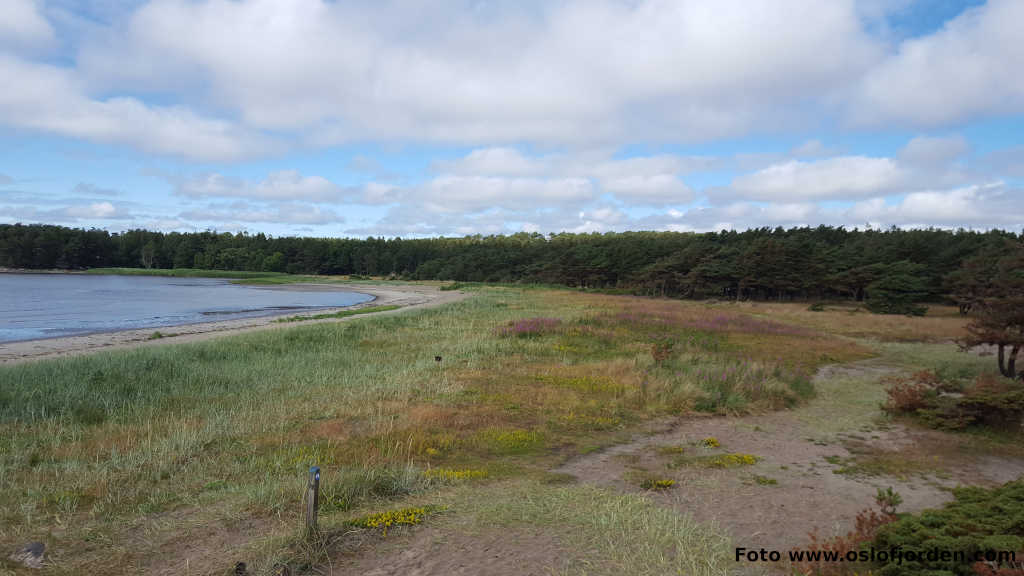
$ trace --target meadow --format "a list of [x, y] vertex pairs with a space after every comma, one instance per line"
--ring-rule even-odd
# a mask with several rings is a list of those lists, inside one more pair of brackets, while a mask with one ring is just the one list
[[[731, 559], [728, 538], [716, 527], [655, 506], [645, 496], [574, 484], [551, 470], [567, 460], [624, 441], [647, 428], [685, 415], [755, 415], [799, 406], [817, 395], [812, 377], [821, 367], [887, 354], [917, 366], [935, 363], [930, 354], [914, 359], [910, 340], [941, 340], [957, 334], [965, 321], [947, 313], [883, 324], [849, 310], [808, 311], [806, 305], [707, 303], [534, 289], [474, 286], [468, 299], [437, 308], [230, 336], [206, 342], [173, 344], [0, 367], [0, 549], [12, 549], [33, 539], [48, 543], [47, 574], [228, 573], [241, 560], [252, 574], [298, 573], [337, 562], [356, 546], [384, 546], [394, 538], [379, 533], [381, 525], [550, 526], [564, 539], [565, 573], [726, 573]], [[308, 467], [322, 468], [321, 533], [312, 541], [304, 535], [301, 502]], [[627, 550], [607, 544], [626, 540], [645, 543]], [[572, 555], [590, 550], [588, 562]]]

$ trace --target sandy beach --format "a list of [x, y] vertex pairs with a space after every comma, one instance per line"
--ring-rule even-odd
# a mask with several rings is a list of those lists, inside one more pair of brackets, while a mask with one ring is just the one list
[[[103, 350], [120, 349], [141, 346], [154, 346], [203, 340], [250, 331], [293, 327], [300, 324], [276, 322], [281, 316], [307, 316], [375, 306], [401, 306], [396, 310], [378, 312], [373, 314], [395, 314], [410, 309], [436, 306], [462, 299], [466, 295], [460, 291], [441, 291], [436, 286], [414, 285], [379, 285], [292, 284], [257, 288], [269, 290], [312, 291], [345, 291], [362, 293], [374, 296], [373, 300], [347, 307], [312, 310], [298, 313], [291, 311], [277, 315], [163, 327], [158, 330], [165, 336], [159, 339], [151, 339], [155, 329], [151, 328], [98, 333], [66, 337], [0, 343], [0, 364], [10, 364], [42, 359], [85, 354]], [[310, 320], [302, 324], [345, 321], [363, 316], [351, 316], [343, 318]]]

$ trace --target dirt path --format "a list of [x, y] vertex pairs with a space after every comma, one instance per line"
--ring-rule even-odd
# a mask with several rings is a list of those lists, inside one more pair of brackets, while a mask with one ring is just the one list
[[[726, 529], [736, 547], [785, 551], [806, 546], [812, 529], [826, 537], [851, 531], [858, 512], [872, 506], [877, 489], [891, 486], [904, 498], [900, 511], [912, 512], [941, 505], [952, 498], [948, 489], [962, 483], [997, 485], [1024, 475], [1024, 458], [974, 451], [968, 440], [947, 434], [879, 422], [877, 408], [884, 395], [878, 379], [897, 370], [873, 360], [825, 369], [816, 378], [818, 397], [797, 410], [736, 418], [685, 419], [669, 432], [644, 438], [571, 461], [556, 471], [574, 475], [581, 481], [625, 491], [642, 491], [635, 478], [643, 476], [675, 480], [673, 489], [649, 494], [657, 503]], [[759, 458], [755, 465], [718, 469], [694, 464], [697, 459], [727, 453], [750, 454]], [[710, 436], [718, 440], [720, 448], [707, 448], [702, 441]]]
[[[159, 330], [169, 336], [156, 340], [149, 340], [154, 332], [152, 328], [18, 342], [0, 343], [0, 364], [10, 364], [34, 360], [91, 353], [96, 351], [197, 341], [238, 333], [269, 329], [280, 329], [297, 325], [276, 323], [277, 316], [231, 320], [166, 327]], [[408, 309], [438, 306], [465, 298], [466, 294], [461, 291], [441, 291], [436, 286], [416, 285], [348, 285], [326, 284], [291, 284], [260, 289], [339, 291], [351, 291], [373, 295], [375, 300], [348, 307], [310, 311], [306, 315], [330, 313], [343, 310], [373, 306], [394, 305], [403, 307], [398, 310], [374, 313], [379, 314], [400, 313]], [[345, 321], [353, 317], [336, 319], [310, 320], [302, 324]], [[293, 310], [287, 315], [296, 315]]]
[[[784, 551], [807, 546], [812, 529], [825, 538], [852, 530], [857, 513], [873, 505], [877, 488], [893, 487], [904, 498], [900, 511], [919, 511], [951, 500], [950, 488], [960, 484], [999, 484], [1024, 475], [1024, 457], [980, 448], [968, 437], [886, 423], [880, 416], [879, 406], [885, 397], [882, 378], [902, 369], [876, 359], [823, 369], [816, 377], [817, 397], [798, 409], [737, 418], [688, 416], [631, 442], [572, 460], [553, 472], [573, 475], [581, 482], [625, 492], [643, 492], [636, 478], [642, 475], [676, 481], [671, 490], [647, 493], [654, 502], [726, 530], [736, 547]], [[346, 553], [328, 573], [445, 575], [450, 574], [557, 574], [570, 557], [580, 553], [558, 544], [559, 532], [523, 532], [512, 530], [475, 535], [439, 526], [417, 528], [393, 540]], [[719, 470], [693, 464], [693, 459], [729, 453], [753, 454], [759, 458], [756, 464]], [[783, 565], [736, 565], [737, 574], [786, 574]], [[715, 437], [722, 446], [714, 448], [703, 447], [704, 438]], [[864, 473], [847, 473], [841, 469], [862, 466]]]
[[387, 576], [397, 574], [412, 576], [547, 576], [558, 573], [557, 568], [570, 553], [559, 543], [557, 535], [541, 529], [494, 529], [473, 533], [457, 530], [424, 527], [409, 531], [405, 536], [374, 544], [370, 550], [356, 552], [353, 557], [320, 568], [326, 575], [357, 574], [365, 576]]

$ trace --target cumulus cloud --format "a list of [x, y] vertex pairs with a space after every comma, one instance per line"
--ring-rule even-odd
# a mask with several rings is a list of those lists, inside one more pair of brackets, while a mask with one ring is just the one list
[[0, 78], [16, 79], [18, 89], [0, 90], [0, 123], [21, 128], [32, 129], [74, 138], [130, 145], [147, 152], [210, 160], [231, 160], [265, 153], [272, 149], [266, 138], [239, 127], [228, 121], [202, 117], [183, 106], [150, 106], [135, 98], [115, 97], [103, 100], [88, 97], [73, 71], [55, 66], [30, 62], [0, 52]]
[[3, 11], [3, 16], [0, 20], [0, 49], [6, 48], [15, 50], [22, 49], [35, 50], [46, 47], [54, 41], [55, 35], [53, 28], [40, 11], [42, 1], [36, 0], [5, 0]]
[[214, 222], [276, 223], [317, 225], [332, 224], [344, 222], [344, 218], [332, 210], [313, 205], [293, 203], [277, 203], [266, 206], [255, 206], [245, 203], [238, 203], [227, 206], [213, 206], [202, 209], [191, 210], [180, 213], [179, 218], [189, 221]]
[[631, 176], [609, 179], [602, 181], [602, 189], [613, 194], [618, 198], [636, 204], [686, 204], [693, 200], [694, 195], [691, 189], [677, 177], [673, 174], [657, 174], [648, 176]]
[[1024, 19], [1024, 4], [1018, 0], [989, 0], [985, 5], [970, 9], [949, 22], [939, 31], [930, 35], [909, 39], [901, 43], [896, 54], [873, 67], [865, 77], [852, 104], [853, 120], [870, 125], [897, 122], [928, 126], [944, 125], [975, 117], [1024, 113], [1024, 77], [1019, 73], [1024, 67], [1024, 46], [1020, 41]]
[[967, 142], [962, 136], [952, 136], [948, 137], [915, 137], [899, 152], [899, 159], [909, 164], [926, 167], [945, 167], [950, 163], [964, 155], [969, 149]]
[[759, 200], [820, 200], [862, 197], [890, 193], [904, 178], [902, 169], [891, 158], [876, 158], [861, 156], [847, 156], [812, 162], [793, 160], [773, 165], [748, 175], [740, 176], [733, 181], [731, 189], [744, 198]]
[[588, 180], [597, 185], [600, 192], [614, 195], [617, 199], [639, 205], [687, 204], [693, 199], [694, 193], [680, 178], [685, 174], [710, 168], [717, 163], [715, 158], [666, 154], [618, 159], [610, 159], [606, 153], [554, 154], [539, 156], [529, 156], [512, 147], [474, 149], [462, 158], [434, 163], [434, 170], [446, 176], [526, 177], [569, 180]]
[[877, 198], [855, 204], [846, 214], [849, 218], [869, 222], [878, 222], [886, 225], [925, 226], [933, 225], [949, 227], [970, 226], [990, 226], [1001, 225], [1013, 228], [1024, 223], [1024, 210], [1019, 199], [1022, 190], [1008, 190], [1001, 182], [985, 185], [977, 185], [945, 191], [929, 191], [915, 192], [891, 202]]
[[791, 155], [797, 158], [817, 158], [837, 155], [840, 152], [836, 149], [825, 146], [819, 139], [810, 139], [790, 151]]
[[[271, 130], [304, 130], [307, 140], [320, 143], [373, 139], [435, 140], [465, 142], [613, 142], [626, 138], [665, 138], [695, 140], [740, 134], [754, 126], [779, 125], [804, 116], [806, 93], [837, 94], [849, 87], [880, 53], [881, 46], [863, 31], [852, 0], [825, 2], [794, 0], [769, 4], [730, 0], [710, 8], [701, 0], [620, 2], [514, 3], [408, 5], [404, 3], [333, 3], [320, 0], [253, 0], [248, 2], [165, 0], [146, 4], [121, 24], [87, 39], [78, 58], [83, 75], [95, 89], [173, 92], [185, 87], [195, 92], [178, 94], [191, 105], [215, 102], [219, 108], [234, 111], [246, 126]], [[223, 30], [231, 28], [233, 42], [223, 42]]]
[[527, 178], [508, 178], [473, 176], [442, 176], [433, 179], [404, 197], [405, 201], [412, 200], [431, 212], [479, 212], [499, 208], [516, 208], [540, 204], [555, 206], [569, 202], [580, 202], [593, 198], [593, 187], [588, 180], [580, 178], [539, 179]]
[[433, 167], [435, 171], [451, 174], [464, 175], [514, 176], [527, 176], [551, 173], [554, 169], [550, 158], [534, 158], [528, 157], [515, 148], [509, 147], [493, 147], [473, 150], [464, 157], [453, 160], [436, 162]]
[[320, 176], [305, 176], [294, 170], [271, 172], [264, 180], [254, 183], [239, 179], [230, 178], [218, 173], [209, 174], [183, 179], [174, 179], [176, 194], [194, 198], [223, 198], [232, 197], [267, 200], [302, 200], [312, 202], [339, 202], [351, 199], [349, 191]]
[[91, 183], [85, 182], [79, 182], [72, 190], [72, 194], [79, 196], [108, 196], [110, 197], [122, 195], [118, 190], [110, 188], [101, 187]]
[[[611, 147], [659, 140], [692, 142], [742, 136], [762, 130], [815, 129], [836, 118], [871, 124], [942, 125], [979, 116], [1022, 112], [1024, 51], [1019, 41], [1024, 5], [1015, 0], [993, 0], [958, 16], [939, 31], [894, 43], [876, 28], [896, 8], [873, 0], [781, 0], [776, 2], [669, 0], [475, 3], [333, 2], [325, 0], [205, 0], [120, 1], [88, 3], [88, 12], [105, 15], [77, 28], [66, 65], [56, 66], [9, 54], [0, 58], [0, 77], [19, 79], [19, 89], [0, 95], [0, 124], [96, 141], [126, 144], [151, 153], [214, 161], [249, 158], [291, 147], [367, 141], [444, 142], [485, 146], [476, 158], [465, 158], [464, 175], [535, 176], [544, 162], [526, 161], [506, 143]], [[9, 0], [0, 27], [0, 41], [45, 45], [55, 37], [38, 0]], [[802, 158], [831, 156], [813, 139], [796, 152]], [[82, 5], [61, 0], [49, 12], [66, 16]]]
[[134, 215], [129, 211], [110, 202], [93, 202], [91, 203], [80, 203], [49, 209], [42, 209], [36, 206], [28, 205], [0, 206], [0, 214], [19, 221], [47, 223], [52, 222], [75, 223], [83, 221], [100, 220], [104, 221], [132, 219]]

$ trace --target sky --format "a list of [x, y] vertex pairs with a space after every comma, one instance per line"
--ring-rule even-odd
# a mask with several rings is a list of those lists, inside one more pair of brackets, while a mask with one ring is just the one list
[[710, 231], [770, 226], [925, 227], [1024, 231], [1024, 0], [441, 0], [431, 1], [219, 0], [0, 0], [0, 223], [48, 223], [110, 230], [221, 231], [326, 237], [412, 237], [639, 230]]

